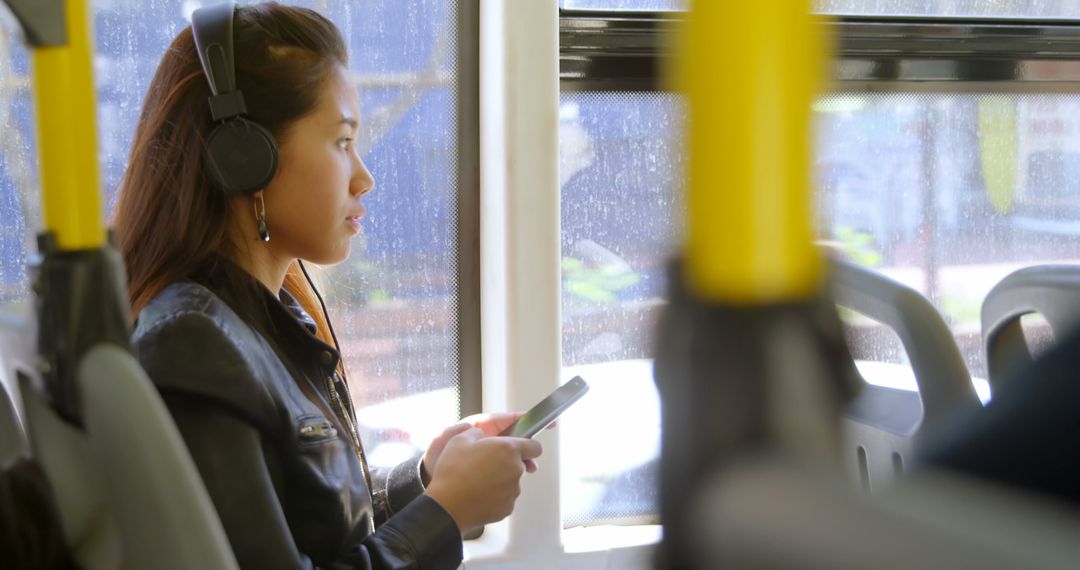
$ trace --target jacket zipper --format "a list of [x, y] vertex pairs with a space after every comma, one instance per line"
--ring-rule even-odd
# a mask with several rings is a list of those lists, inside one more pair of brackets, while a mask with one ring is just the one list
[[[347, 425], [351, 441], [360, 459], [362, 471], [370, 493], [374, 495], [375, 491], [363, 447], [360, 440], [354, 415], [348, 412], [336, 387], [333, 373], [326, 379], [332, 406], [337, 406], [335, 411]], [[372, 535], [375, 531], [374, 522], [374, 515], [369, 520], [369, 531]], [[349, 402], [351, 408], [351, 396]]]

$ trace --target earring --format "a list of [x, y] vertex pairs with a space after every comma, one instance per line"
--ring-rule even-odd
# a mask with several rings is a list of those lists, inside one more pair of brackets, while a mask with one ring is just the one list
[[270, 236], [266, 222], [265, 207], [265, 201], [261, 195], [255, 195], [256, 201], [254, 204], [256, 218], [258, 222], [258, 230], [260, 239], [265, 242], [269, 242]]

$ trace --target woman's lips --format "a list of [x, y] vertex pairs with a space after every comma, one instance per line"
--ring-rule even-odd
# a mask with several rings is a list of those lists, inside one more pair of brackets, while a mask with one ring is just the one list
[[359, 233], [361, 228], [361, 219], [362, 215], [349, 216], [351, 217], [346, 218], [346, 221], [354, 233]]

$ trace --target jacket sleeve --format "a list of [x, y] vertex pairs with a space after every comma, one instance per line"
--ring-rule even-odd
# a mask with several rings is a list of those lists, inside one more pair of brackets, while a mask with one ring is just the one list
[[390, 516], [403, 510], [415, 499], [421, 496], [425, 490], [420, 471], [422, 458], [422, 454], [417, 454], [409, 459], [395, 466], [388, 468], [372, 468], [371, 473], [374, 487], [372, 491], [375, 502], [375, 522], [377, 526], [383, 524]]
[[[365, 539], [344, 552], [338, 560], [316, 563], [297, 549], [279, 500], [280, 464], [274, 455], [279, 446], [268, 440], [273, 402], [244, 359], [238, 347], [210, 318], [194, 312], [171, 320], [136, 339], [136, 348], [141, 362], [158, 387], [202, 477], [241, 568], [276, 569], [314, 568], [351, 569], [454, 569], [462, 562], [461, 537], [450, 515], [429, 496], [412, 501]], [[269, 404], [271, 416], [262, 415]]]

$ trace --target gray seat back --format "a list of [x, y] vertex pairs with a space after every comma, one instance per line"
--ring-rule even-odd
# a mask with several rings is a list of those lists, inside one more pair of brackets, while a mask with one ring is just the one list
[[21, 414], [22, 405], [18, 387], [18, 373], [32, 369], [32, 337], [23, 332], [30, 317], [30, 308], [26, 303], [17, 305], [0, 306], [0, 469], [17, 458], [29, 455], [29, 447]]
[[871, 318], [895, 331], [909, 359], [918, 388], [915, 393], [867, 384], [849, 408], [845, 421], [846, 432], [845, 453], [848, 465], [853, 467], [865, 490], [869, 491], [880, 483], [891, 483], [904, 469], [905, 462], [921, 432], [956, 411], [981, 405], [962, 357], [951, 331], [933, 305], [917, 291], [867, 268], [839, 260], [831, 262], [832, 295], [836, 304]]
[[[78, 380], [85, 425], [81, 428], [61, 418], [45, 399], [38, 374], [27, 363], [34, 362], [35, 322], [28, 318], [0, 320], [0, 339], [24, 339], [0, 344], [2, 369], [19, 388], [4, 391], [9, 401], [21, 403], [21, 411], [12, 414], [25, 429], [23, 456], [29, 454], [42, 467], [53, 490], [65, 539], [78, 566], [90, 570], [115, 570], [121, 568], [201, 568], [234, 570], [237, 566], [227, 538], [192, 459], [155, 388], [129, 352], [113, 344], [101, 343], [86, 352], [79, 364]], [[21, 392], [21, 399], [9, 397]], [[0, 425], [0, 429], [11, 429], [10, 425]]]
[[1020, 269], [1007, 276], [992, 289], [983, 302], [981, 316], [982, 328], [989, 380], [992, 391], [998, 389], [1011, 370], [1031, 364], [1032, 360], [1021, 324], [1023, 315], [1039, 313], [1046, 319], [1056, 337], [1066, 334], [1080, 323], [1080, 265], [1051, 265], [1047, 264]]

